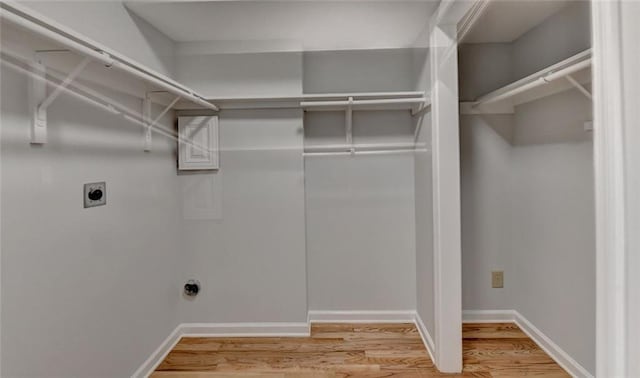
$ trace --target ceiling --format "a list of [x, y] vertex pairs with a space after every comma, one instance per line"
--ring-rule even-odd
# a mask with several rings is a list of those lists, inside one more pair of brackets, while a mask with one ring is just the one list
[[573, 0], [492, 0], [487, 6], [484, 11], [475, 21], [475, 22], [464, 39], [464, 43], [506, 43], [514, 41], [550, 16], [568, 5]]
[[212, 52], [235, 52], [304, 51], [400, 48], [411, 47], [426, 26], [430, 17], [437, 7], [439, 0], [405, 1], [401, 0], [304, 1], [184, 1], [171, 0], [162, 2], [138, 1], [126, 1], [127, 8], [178, 43], [178, 51], [184, 53], [208, 48]]

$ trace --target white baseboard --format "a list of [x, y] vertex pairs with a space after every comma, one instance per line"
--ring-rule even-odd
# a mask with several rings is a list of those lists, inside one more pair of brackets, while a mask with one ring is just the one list
[[150, 376], [179, 341], [182, 337], [305, 337], [310, 335], [310, 330], [309, 323], [305, 322], [290, 323], [282, 322], [273, 322], [271, 323], [184, 323], [177, 326], [173, 331], [132, 376], [132, 378], [141, 378]]
[[537, 328], [528, 320], [518, 312], [515, 312], [516, 316], [515, 323], [544, 350], [548, 354], [562, 367], [570, 374], [574, 377], [578, 377], [593, 378], [593, 376], [567, 353], [563, 350], [548, 337]]
[[179, 341], [182, 337], [181, 332], [181, 325], [178, 325], [171, 333], [141, 366], [133, 373], [132, 378], [137, 378], [148, 377], [160, 364]]
[[418, 313], [416, 311], [415, 316], [415, 325], [419, 332], [422, 339], [424, 345], [427, 350], [432, 361], [435, 365], [435, 360], [434, 356], [435, 346], [433, 339]]
[[523, 332], [529, 336], [532, 340], [573, 377], [588, 378], [594, 378], [591, 374], [575, 360], [521, 314], [514, 310], [463, 310], [463, 323], [473, 322], [482, 323], [509, 322], [513, 322], [517, 324]]
[[415, 319], [415, 311], [411, 310], [401, 310], [397, 311], [308, 311], [308, 321], [311, 323], [319, 322], [326, 323], [413, 323]]
[[418, 329], [427, 350], [433, 360], [434, 343], [426, 327], [414, 310], [405, 311], [308, 311], [308, 322], [301, 322], [287, 323], [283, 322], [261, 323], [184, 323], [177, 326], [174, 330], [132, 376], [132, 378], [142, 378], [151, 375], [182, 337], [306, 337], [310, 335], [310, 325], [315, 322], [332, 323], [414, 323]]
[[515, 322], [516, 314], [514, 310], [462, 310], [462, 319], [463, 323], [471, 323], [475, 322], [480, 323], [490, 323], [511, 322]]
[[307, 337], [311, 334], [308, 322], [271, 322], [269, 323], [185, 323], [181, 325], [182, 333], [182, 337]]

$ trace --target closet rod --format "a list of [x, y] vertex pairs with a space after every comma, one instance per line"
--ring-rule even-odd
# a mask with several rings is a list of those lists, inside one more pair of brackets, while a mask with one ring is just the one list
[[412, 143], [373, 143], [371, 144], [336, 144], [330, 145], [308, 146], [305, 147], [305, 152], [350, 152], [353, 148], [357, 152], [364, 151], [387, 150], [399, 150], [411, 148], [412, 149], [416, 147], [416, 144]]
[[480, 97], [473, 104], [473, 108], [483, 104], [487, 104], [503, 100], [558, 79], [587, 68], [591, 66], [591, 51], [587, 50], [554, 65], [544, 70], [524, 78], [511, 84]]
[[418, 98], [401, 98], [383, 99], [361, 100], [354, 100], [350, 102], [348, 100], [334, 101], [304, 101], [300, 103], [300, 106], [305, 108], [316, 107], [343, 106], [354, 105], [352, 106], [365, 105], [373, 105], [396, 104], [411, 104], [424, 103], [428, 100], [423, 97]]
[[[165, 90], [175, 95], [190, 101], [198, 105], [214, 111], [219, 111], [218, 107], [207, 101], [202, 97], [189, 90], [148, 72], [143, 68], [134, 65], [111, 55], [105, 52], [101, 49], [86, 42], [81, 43], [51, 28], [44, 26], [16, 13], [15, 12], [15, 7], [4, 2], [0, 2], [0, 18], [8, 21], [41, 36], [51, 40], [79, 54], [87, 56], [101, 63], [107, 67], [115, 67]], [[14, 11], [10, 10], [13, 7]]]
[[406, 153], [425, 152], [429, 151], [425, 148], [417, 149], [419, 148], [409, 148], [407, 149], [385, 150], [364, 151], [346, 152], [304, 152], [303, 155], [305, 157], [317, 157], [340, 156], [368, 155], [382, 155], [393, 154]]

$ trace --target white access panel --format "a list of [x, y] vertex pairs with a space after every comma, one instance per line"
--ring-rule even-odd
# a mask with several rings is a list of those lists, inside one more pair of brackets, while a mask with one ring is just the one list
[[219, 169], [219, 154], [218, 131], [219, 125], [217, 116], [194, 116], [190, 117], [178, 117], [178, 123], [179, 141], [178, 170], [212, 170]]

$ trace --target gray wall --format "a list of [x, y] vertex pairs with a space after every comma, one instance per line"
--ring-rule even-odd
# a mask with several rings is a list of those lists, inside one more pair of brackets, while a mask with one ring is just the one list
[[391, 49], [389, 50], [368, 50], [305, 52], [303, 64], [304, 68], [303, 83], [304, 93], [372, 92], [383, 91], [412, 91], [416, 82], [413, 73], [413, 49]]
[[305, 157], [306, 210], [309, 295], [309, 310], [415, 310], [415, 268], [413, 173], [413, 157], [409, 154], [366, 156]]
[[[593, 157], [591, 133], [583, 130], [583, 122], [592, 119], [591, 102], [576, 90], [570, 90], [518, 106], [514, 115], [469, 115], [461, 117], [461, 136], [463, 236], [463, 310], [497, 309], [516, 309], [591, 373], [595, 372], [595, 266]], [[589, 47], [589, 3], [581, 2], [569, 6], [511, 44], [464, 45], [461, 50], [461, 97], [470, 99], [570, 56]], [[491, 270], [505, 270], [505, 289], [491, 289]], [[491, 61], [493, 55], [502, 69], [484, 70], [483, 62]]]
[[[304, 168], [302, 155], [303, 141], [303, 112], [298, 109], [273, 109], [269, 110], [230, 110], [220, 112], [220, 171], [191, 175], [180, 175], [179, 180], [183, 188], [199, 187], [201, 190], [183, 190], [183, 201], [189, 204], [208, 203], [212, 214], [201, 217], [185, 214], [184, 229], [186, 255], [182, 279], [197, 278], [203, 285], [202, 293], [194, 300], [183, 301], [180, 308], [181, 322], [307, 322], [307, 306], [305, 238]], [[299, 95], [302, 91], [302, 58], [300, 53], [277, 53], [271, 54], [241, 54], [191, 55], [179, 57], [178, 80], [211, 96], [256, 96]]]
[[[2, 167], [2, 376], [79, 376], [111, 377], [130, 375], [157, 347], [176, 326], [180, 279], [173, 273], [178, 261], [180, 247], [178, 187], [175, 178], [175, 159], [174, 142], [155, 137], [153, 152], [143, 153], [140, 127], [62, 94], [49, 109], [49, 143], [43, 146], [29, 145], [30, 121], [27, 110], [27, 77], [3, 66], [1, 115]], [[32, 4], [39, 10], [164, 72], [170, 72], [172, 41], [127, 15], [120, 2], [83, 4], [55, 3]], [[82, 184], [102, 180], [107, 182], [108, 206], [89, 209], [82, 209]], [[141, 100], [122, 94], [109, 94], [133, 110], [141, 109]], [[103, 26], [115, 20], [122, 26], [118, 29]], [[161, 122], [171, 124], [169, 115]]]
[[183, 188], [182, 201], [195, 204], [184, 208], [211, 207], [209, 216], [196, 212], [184, 213], [184, 266], [183, 279], [196, 278], [201, 281], [204, 290], [195, 299], [183, 301], [180, 310], [180, 322], [306, 322], [307, 312], [305, 237], [304, 169], [302, 154], [302, 112], [298, 110], [259, 110], [253, 111], [224, 111], [220, 113], [220, 172], [179, 176], [179, 181]]
[[[30, 125], [27, 106], [27, 79], [3, 67], [2, 74], [2, 268], [2, 328], [3, 376], [84, 376], [109, 377], [130, 375], [151, 353], [177, 324], [176, 312], [179, 296], [179, 279], [174, 272], [180, 249], [178, 186], [175, 177], [174, 142], [155, 137], [153, 153], [143, 153], [140, 127], [84, 103], [61, 96], [49, 109], [49, 143], [43, 146], [29, 145]], [[82, 203], [83, 183], [107, 181], [107, 206], [84, 210]], [[140, 100], [119, 98], [131, 107], [140, 108]]]
[[[305, 169], [308, 283], [310, 310], [415, 310], [416, 306], [413, 156], [405, 152], [383, 155], [333, 156], [305, 156]], [[413, 90], [413, 52], [409, 50], [376, 50], [372, 51], [342, 51], [304, 53], [303, 85], [305, 93], [381, 91], [402, 91]], [[413, 121], [408, 110], [400, 111], [353, 111], [353, 135], [355, 143], [407, 143], [413, 141]], [[345, 112], [322, 112], [305, 113], [305, 145], [345, 144]]]
[[175, 72], [174, 51], [175, 45], [173, 41], [149, 24], [128, 10], [121, 1], [59, 1], [24, 1], [25, 5], [53, 20], [71, 28], [76, 31], [149, 67], [171, 77]]

